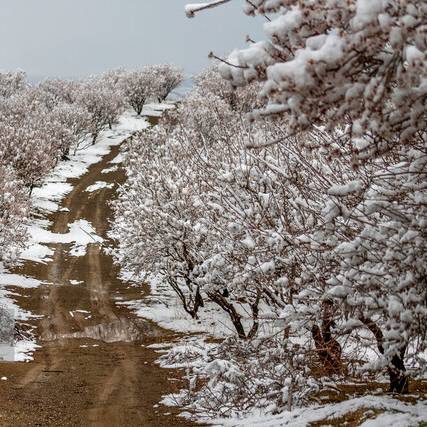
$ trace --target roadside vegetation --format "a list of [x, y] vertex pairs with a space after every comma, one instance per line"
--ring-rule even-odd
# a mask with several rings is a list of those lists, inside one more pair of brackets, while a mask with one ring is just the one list
[[[212, 346], [174, 349], [164, 358], [169, 365], [187, 359], [190, 387], [174, 397], [175, 401], [212, 418], [276, 413], [328, 400], [321, 393], [340, 395], [345, 385], [358, 384], [348, 397], [373, 394], [371, 385], [388, 383], [387, 390], [397, 396], [412, 393], [416, 400], [425, 398], [427, 299], [426, 273], [427, 167], [426, 6], [416, 1], [365, 2], [361, 0], [345, 2], [271, 1], [246, 2], [245, 13], [265, 17], [266, 40], [250, 43], [196, 78], [194, 88], [175, 111], [168, 112], [159, 125], [135, 138], [125, 148], [128, 180], [115, 207], [116, 214], [115, 231], [119, 238], [118, 260], [132, 273], [168, 284], [188, 317], [204, 323], [207, 334], [213, 319], [228, 319], [228, 337]], [[390, 409], [387, 399], [378, 403], [360, 400], [356, 409], [374, 407], [373, 417]], [[218, 1], [187, 6], [188, 16], [226, 2]], [[423, 418], [408, 414], [404, 425], [414, 425]]]

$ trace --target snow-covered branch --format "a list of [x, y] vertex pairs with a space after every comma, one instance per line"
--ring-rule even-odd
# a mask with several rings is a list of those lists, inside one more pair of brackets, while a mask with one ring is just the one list
[[187, 4], [185, 7], [185, 11], [186, 15], [190, 18], [195, 16], [196, 13], [207, 9], [216, 7], [229, 2], [232, 0], [213, 0], [215, 1], [199, 3]]

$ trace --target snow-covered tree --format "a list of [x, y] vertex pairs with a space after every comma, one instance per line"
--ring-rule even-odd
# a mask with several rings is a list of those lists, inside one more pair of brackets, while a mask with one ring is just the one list
[[108, 71], [104, 73], [100, 76], [95, 78], [99, 81], [104, 85], [115, 91], [119, 91], [123, 89], [121, 83], [122, 79], [126, 74], [126, 70], [121, 68], [117, 69], [116, 69]]
[[55, 79], [48, 79], [43, 81], [38, 85], [32, 89], [34, 93], [33, 97], [38, 101], [41, 102], [50, 110], [59, 104], [64, 103], [70, 105], [72, 105], [76, 103], [78, 93], [81, 82], [69, 80]]
[[21, 71], [17, 71], [19, 72], [14, 72], [0, 73], [0, 97], [7, 98], [11, 97], [13, 95], [23, 91], [29, 86], [26, 79], [26, 74]]
[[147, 100], [155, 95], [156, 87], [156, 76], [153, 67], [147, 66], [139, 70], [126, 72], [121, 78], [122, 88], [126, 101], [134, 110], [137, 115], [141, 115], [142, 110]]
[[83, 107], [77, 103], [73, 104], [63, 103], [59, 103], [50, 113], [50, 120], [52, 125], [56, 126], [57, 132], [56, 140], [59, 153], [59, 158], [66, 159], [72, 149], [75, 151], [81, 147], [85, 142], [90, 133], [91, 117], [88, 111]]
[[160, 102], [165, 100], [172, 91], [181, 85], [184, 80], [184, 75], [183, 71], [179, 68], [175, 66], [168, 64], [159, 64], [151, 67], [154, 74], [155, 95], [159, 100]]
[[242, 87], [235, 87], [228, 81], [223, 78], [220, 74], [218, 64], [203, 71], [194, 78], [195, 85], [205, 92], [207, 91], [218, 96], [228, 103], [231, 109], [241, 112], [248, 112], [261, 105], [261, 104], [258, 98], [258, 84], [254, 82], [255, 83]]
[[[204, 234], [203, 219], [206, 215], [203, 203], [200, 199], [201, 194], [208, 189], [207, 175], [214, 172], [211, 167], [200, 169], [201, 164], [189, 156], [190, 150], [199, 149], [201, 156], [209, 156], [214, 154], [213, 145], [219, 146], [218, 142], [224, 141], [222, 133], [230, 134], [229, 129], [221, 123], [231, 120], [231, 111], [224, 101], [212, 94], [202, 95], [197, 89], [185, 102], [180, 112], [172, 114], [171, 121], [178, 120], [179, 125], [162, 127], [143, 133], [143, 143], [137, 140], [129, 145], [127, 154], [128, 182], [121, 192], [121, 197], [116, 209], [117, 214], [116, 229], [121, 238], [120, 242], [121, 250], [120, 261], [129, 268], [138, 273], [142, 269], [149, 268], [154, 272], [162, 274], [178, 295], [185, 309], [195, 318], [207, 293], [201, 294], [198, 279], [201, 267], [213, 247]], [[234, 307], [226, 301], [219, 300], [222, 289], [214, 289], [210, 294], [210, 298], [216, 298], [229, 313], [240, 334], [245, 335], [239, 317]], [[196, 142], [194, 148], [189, 142], [194, 138]], [[145, 245], [137, 245], [137, 241], [143, 241]], [[204, 144], [207, 149], [202, 153]]]
[[102, 82], [90, 80], [81, 86], [77, 98], [77, 103], [87, 111], [90, 117], [88, 130], [92, 137], [92, 142], [95, 143], [101, 131], [105, 129], [108, 125], [110, 128], [123, 110], [123, 105], [120, 92], [114, 90], [110, 87]]
[[12, 166], [18, 176], [27, 187], [31, 190], [51, 169], [56, 164], [57, 158], [57, 154], [54, 143], [48, 141], [49, 133], [44, 129], [36, 127], [33, 122], [29, 120], [21, 123], [19, 127], [0, 122], [0, 164], [8, 165]]
[[9, 263], [15, 261], [19, 250], [23, 248], [27, 237], [27, 230], [25, 224], [29, 211], [28, 195], [18, 178], [10, 166], [0, 165], [0, 262]]

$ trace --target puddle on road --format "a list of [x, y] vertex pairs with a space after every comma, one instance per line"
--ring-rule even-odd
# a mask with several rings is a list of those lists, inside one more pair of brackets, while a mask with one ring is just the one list
[[152, 337], [159, 336], [159, 332], [149, 323], [142, 320], [132, 320], [123, 317], [114, 322], [98, 324], [84, 327], [83, 330], [74, 333], [56, 334], [47, 334], [43, 336], [43, 341], [49, 341], [75, 339], [89, 339], [101, 341], [105, 343], [115, 343], [120, 342], [137, 344], [148, 337]]

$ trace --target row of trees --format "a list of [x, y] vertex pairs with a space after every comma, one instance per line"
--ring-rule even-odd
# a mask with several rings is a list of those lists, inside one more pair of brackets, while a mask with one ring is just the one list
[[[270, 1], [246, 2], [246, 13], [265, 15], [268, 39], [232, 53], [219, 67], [220, 74], [231, 82], [228, 87], [213, 69], [200, 76], [186, 100], [157, 127], [128, 145], [126, 162], [129, 178], [116, 207], [117, 231], [121, 237], [119, 260], [136, 274], [145, 271], [161, 274], [178, 296], [189, 315], [196, 318], [205, 305], [213, 303], [229, 316], [238, 338], [226, 341], [208, 356], [204, 385], [191, 400], [216, 415], [257, 406], [283, 408], [292, 398], [303, 402], [315, 385], [312, 379], [326, 374], [335, 376], [384, 370], [389, 374], [391, 392], [408, 392], [407, 365], [411, 365], [413, 375], [425, 369], [427, 311], [426, 258], [427, 197], [425, 179], [427, 171], [426, 8], [417, 2], [348, 2], [344, 9], [338, 1]], [[272, 319], [282, 323], [280, 334], [260, 335], [259, 325]], [[364, 357], [367, 348], [377, 357]]]
[[167, 65], [162, 65], [146, 66], [140, 70], [131, 72], [119, 72], [117, 77], [121, 80], [125, 98], [129, 104], [139, 116], [145, 104], [148, 99], [156, 99], [160, 102], [165, 101], [169, 94], [183, 82], [184, 76], [182, 70], [174, 66], [165, 64]]
[[[83, 81], [71, 81], [55, 79], [46, 80], [35, 86], [31, 86], [22, 72], [0, 74], [0, 261], [10, 261], [15, 258], [19, 249], [25, 241], [24, 224], [28, 214], [28, 199], [34, 186], [38, 185], [60, 159], [66, 160], [71, 152], [96, 142], [99, 135], [104, 129], [112, 127], [127, 106], [134, 107], [137, 114], [141, 114], [143, 105], [147, 99], [164, 100], [172, 90], [182, 82], [182, 72], [174, 67], [167, 65], [145, 67], [138, 71], [115, 70]], [[138, 98], [144, 92], [143, 102]], [[138, 99], [137, 106], [134, 99]]]

